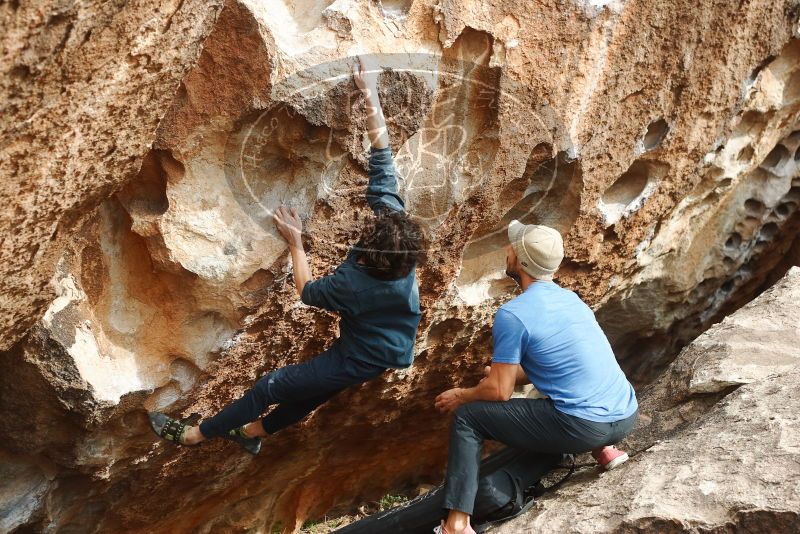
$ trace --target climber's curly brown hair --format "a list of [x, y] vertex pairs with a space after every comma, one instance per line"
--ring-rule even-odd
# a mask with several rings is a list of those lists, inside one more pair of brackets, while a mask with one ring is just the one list
[[381, 280], [394, 280], [406, 277], [416, 266], [425, 260], [426, 237], [421, 226], [406, 213], [389, 210], [381, 210], [365, 224], [361, 237], [354, 248], [361, 262], [367, 269], [368, 275]]

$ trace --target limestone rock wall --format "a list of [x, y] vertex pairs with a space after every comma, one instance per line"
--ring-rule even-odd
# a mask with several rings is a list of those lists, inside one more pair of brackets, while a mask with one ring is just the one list
[[204, 39], [213, 25], [220, 2], [190, 1], [81, 2], [48, 0], [31, 3], [14, 0], [0, 3], [0, 110], [0, 173], [3, 177], [0, 192], [4, 210], [0, 211], [0, 327], [3, 331], [0, 349], [6, 350], [28, 329], [54, 297], [49, 285], [61, 247], [78, 222], [135, 175], [154, 138], [156, 127], [174, 97], [180, 80], [195, 61]]
[[[223, 4], [59, 4], [67, 21], [59, 42], [45, 14], [15, 2], [1, 4], [4, 26], [5, 105], [2, 167], [11, 178], [3, 186], [3, 353], [0, 359], [0, 470], [16, 482], [0, 493], [1, 528], [92, 532], [243, 531], [264, 526], [289, 531], [333, 507], [376, 497], [406, 482], [438, 479], [444, 462], [446, 421], [431, 407], [435, 393], [460, 381], [472, 382], [489, 356], [491, 315], [514, 291], [504, 276], [505, 225], [513, 218], [556, 226], [565, 236], [567, 256], [558, 278], [593, 306], [631, 377], [643, 385], [665, 368], [679, 347], [780, 276], [799, 257], [795, 240], [800, 200], [800, 46], [797, 2], [613, 2], [283, 1], [228, 0]], [[297, 303], [284, 245], [271, 223], [271, 210], [281, 202], [296, 207], [307, 221], [307, 245], [315, 273], [326, 274], [342, 259], [367, 211], [364, 200], [366, 142], [361, 102], [349, 77], [353, 54], [373, 53], [383, 68], [381, 92], [406, 203], [431, 234], [428, 262], [418, 271], [424, 312], [415, 366], [339, 396], [303, 423], [266, 441], [261, 455], [252, 459], [226, 443], [209, 443], [196, 450], [156, 443], [145, 416], [153, 408], [186, 417], [208, 416], [273, 367], [310, 358], [336, 335], [336, 317]]]

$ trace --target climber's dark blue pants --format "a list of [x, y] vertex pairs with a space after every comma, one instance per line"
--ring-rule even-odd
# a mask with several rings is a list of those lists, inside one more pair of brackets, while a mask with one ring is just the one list
[[557, 410], [550, 399], [515, 398], [504, 402], [477, 401], [460, 406], [456, 411], [451, 429], [449, 455], [445, 482], [444, 509], [455, 510], [472, 515], [478, 484], [482, 446], [485, 439], [498, 441], [514, 449], [536, 453], [583, 453], [601, 447], [617, 443], [630, 433], [638, 416], [638, 411], [626, 419], [610, 423], [594, 422], [566, 414]]
[[200, 424], [200, 432], [207, 438], [224, 436], [229, 431], [258, 419], [269, 406], [278, 404], [273, 410], [261, 420], [264, 429], [268, 434], [272, 434], [301, 420], [313, 410], [345, 389], [375, 378], [384, 372], [385, 368], [342, 355], [338, 351], [330, 349], [306, 361], [274, 370], [258, 380], [254, 386], [239, 399], [228, 405], [216, 415]]

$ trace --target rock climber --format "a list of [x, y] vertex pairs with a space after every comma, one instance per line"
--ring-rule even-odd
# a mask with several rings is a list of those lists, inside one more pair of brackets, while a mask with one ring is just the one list
[[[385, 121], [377, 89], [379, 68], [364, 57], [359, 57], [353, 71], [354, 81], [365, 100], [368, 134], [371, 143], [366, 198], [375, 215], [362, 230], [360, 239], [332, 275], [314, 279], [301, 240], [302, 222], [296, 210], [279, 207], [274, 214], [274, 223], [289, 246], [296, 289], [303, 303], [340, 314], [340, 335], [327, 350], [307, 361], [273, 370], [257, 381], [253, 388], [212, 417], [194, 427], [155, 411], [150, 414], [151, 426], [161, 438], [183, 445], [195, 445], [207, 439], [219, 437], [237, 442], [252, 454], [257, 454], [261, 446], [261, 439], [301, 420], [313, 410], [345, 389], [376, 378], [390, 368], [405, 368], [412, 364], [415, 339], [421, 316], [415, 268], [423, 259], [425, 238], [421, 227], [404, 210], [404, 203], [398, 192], [397, 180]], [[259, 419], [271, 405], [277, 405], [264, 418]]]
[[[628, 459], [627, 454], [613, 446], [631, 432], [638, 415], [638, 406], [634, 390], [618, 364], [608, 341], [590, 308], [573, 292], [553, 282], [553, 277], [563, 258], [563, 242], [559, 231], [549, 227], [511, 221], [507, 231], [510, 243], [506, 248], [506, 273], [522, 288], [522, 293], [499, 308], [494, 318], [492, 362], [484, 377], [475, 387], [450, 389], [437, 396], [434, 405], [443, 412], [454, 412], [444, 493], [444, 507], [449, 513], [438, 529], [443, 534], [473, 534], [470, 519], [478, 485], [478, 470], [483, 440], [488, 439], [498, 441], [510, 447], [538, 453], [581, 453], [590, 451], [604, 469], [613, 469]], [[515, 385], [531, 383], [545, 398], [511, 398]]]

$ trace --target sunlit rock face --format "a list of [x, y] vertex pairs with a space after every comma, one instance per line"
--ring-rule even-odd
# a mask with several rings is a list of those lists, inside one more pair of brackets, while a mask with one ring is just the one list
[[[3, 118], [3, 165], [11, 178], [3, 186], [3, 316], [0, 470], [16, 480], [0, 493], [1, 529], [125, 532], [291, 530], [337, 505], [356, 504], [411, 482], [437, 480], [444, 464], [447, 420], [433, 411], [432, 397], [448, 385], [473, 382], [490, 355], [492, 314], [516, 289], [505, 272], [506, 224], [513, 219], [553, 226], [563, 232], [567, 256], [557, 279], [592, 305], [630, 376], [640, 385], [651, 381], [685, 343], [778, 278], [800, 255], [794, 241], [800, 218], [800, 68], [796, 2], [749, 5], [571, 2], [554, 5], [413, 0], [393, 2], [226, 2], [222, 8], [177, 1], [170, 11], [143, 3], [127, 4], [104, 19], [86, 7], [65, 13], [74, 22], [63, 48], [14, 48], [1, 65], [15, 76], [45, 64], [54, 72], [3, 82], [16, 122]], [[208, 417], [275, 366], [301, 361], [324, 349], [337, 333], [336, 317], [297, 303], [284, 244], [271, 222], [272, 210], [281, 203], [296, 208], [306, 221], [306, 243], [316, 276], [331, 272], [357, 237], [368, 211], [364, 199], [367, 147], [362, 101], [351, 81], [352, 56], [371, 52], [382, 67], [381, 92], [404, 199], [431, 235], [428, 260], [418, 271], [424, 312], [414, 366], [338, 396], [300, 425], [265, 441], [262, 454], [253, 459], [227, 443], [210, 442], [194, 450], [157, 442], [146, 421], [147, 410]], [[38, 14], [13, 2], [0, 5], [4, 24], [21, 36], [38, 33]], [[58, 68], [92, 46], [97, 67], [70, 78]], [[53, 94], [59, 104], [36, 113], [34, 99]], [[154, 25], [152, 40], [136, 37], [140, 19]], [[148, 61], [135, 59], [137, 47], [149, 46]]]
[[42, 314], [55, 295], [49, 284], [62, 249], [79, 221], [136, 174], [155, 137], [155, 131], [185, 75], [194, 64], [223, 2], [217, 1], [66, 2], [46, 0], [33, 3], [14, 1], [0, 3], [0, 140], [0, 197], [4, 204], [0, 216], [0, 327], [3, 331], [0, 350], [9, 349]]

